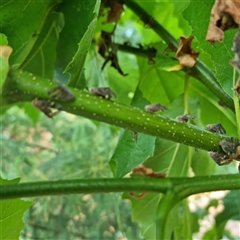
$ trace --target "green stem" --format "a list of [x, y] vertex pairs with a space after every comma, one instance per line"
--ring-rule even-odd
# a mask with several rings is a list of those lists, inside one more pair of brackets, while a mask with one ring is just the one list
[[157, 212], [156, 229], [156, 239], [166, 239], [165, 236], [165, 228], [168, 216], [173, 207], [178, 203], [178, 196], [175, 195], [173, 191], [170, 190], [162, 197], [158, 206]]
[[116, 44], [118, 43], [113, 43], [114, 46], [116, 46], [116, 48], [120, 51], [133, 54], [137, 56], [148, 58], [151, 56], [151, 57], [155, 57], [156, 53], [155, 52], [154, 53], [152, 49], [148, 49], [138, 48], [126, 45]]
[[207, 177], [205, 176], [189, 178], [151, 178], [131, 179], [127, 178], [115, 179], [111, 178], [105, 179], [88, 179], [68, 180], [37, 182], [26, 183], [7, 185], [1, 185], [0, 199], [5, 199], [52, 195], [90, 193], [128, 192], [159, 192], [165, 193], [171, 190], [174, 194], [178, 194], [180, 200], [193, 194], [204, 192], [223, 190], [233, 190], [240, 189], [240, 174], [232, 174], [230, 175], [211, 176]]
[[[153, 114], [137, 108], [100, 98], [84, 92], [70, 88], [75, 98], [75, 100], [68, 102], [59, 102], [61, 105], [63, 110], [73, 114], [83, 116], [87, 118], [100, 121], [137, 132], [139, 132], [158, 137], [209, 151], [222, 152], [220, 145], [219, 147], [219, 142], [228, 136], [216, 134], [194, 125], [185, 123], [160, 115]], [[49, 90], [57, 86], [57, 84], [49, 80], [38, 77], [26, 72], [16, 70], [9, 73], [9, 78], [4, 86], [3, 94], [4, 102], [8, 101], [10, 103], [31, 101], [35, 98], [48, 100], [52, 99], [48, 95], [48, 90]]]
[[[236, 118], [237, 127], [238, 137], [240, 137], [240, 114], [239, 99], [238, 95], [236, 91], [234, 91], [233, 94], [233, 98], [235, 110]], [[233, 88], [236, 84], [236, 70], [237, 69], [233, 68]]]
[[[234, 111], [234, 104], [232, 99], [226, 94], [218, 83], [215, 77], [213, 72], [203, 63], [199, 60], [197, 60], [197, 64], [192, 68], [191, 67], [190, 75], [199, 80], [216, 96], [228, 107], [232, 110]], [[131, 0], [127, 0], [123, 3], [132, 10], [135, 14], [147, 24], [151, 22], [152, 29], [168, 44], [170, 44], [177, 48], [178, 46], [178, 41], [156, 21], [152, 18], [152, 16], [145, 11], [142, 7], [138, 5], [135, 1]]]
[[189, 114], [188, 98], [188, 94], [189, 78], [187, 71], [185, 77], [184, 92], [184, 114]]

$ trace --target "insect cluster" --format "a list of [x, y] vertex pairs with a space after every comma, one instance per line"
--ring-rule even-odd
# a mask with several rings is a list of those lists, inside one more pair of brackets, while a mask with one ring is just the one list
[[[56, 115], [62, 110], [62, 106], [54, 101], [47, 100], [43, 100], [36, 98], [32, 101], [33, 106], [37, 108], [50, 118], [52, 118]], [[48, 92], [48, 96], [57, 101], [61, 101], [63, 102], [70, 101], [74, 100], [74, 95], [65, 87], [61, 85], [59, 85], [59, 86], [49, 90]], [[51, 110], [53, 109], [56, 109], [56, 111]]]
[[[234, 159], [240, 161], [240, 143], [238, 139], [233, 137], [229, 137], [231, 138], [226, 138], [220, 141], [219, 146], [220, 144], [221, 148], [223, 151], [222, 153], [210, 151], [208, 153], [211, 158], [220, 166], [225, 165], [231, 163]], [[220, 124], [209, 124], [205, 127], [210, 131], [219, 134], [226, 134], [226, 131], [223, 126], [219, 123]], [[240, 162], [238, 167], [239, 173], [240, 171]]]
[[[57, 102], [63, 102], [70, 101], [74, 100], [74, 95], [65, 87], [60, 85], [48, 91], [48, 96], [55, 101], [47, 100], [43, 100], [35, 98], [32, 102], [34, 106], [40, 110], [46, 115], [51, 118], [60, 112], [62, 109], [61, 105]], [[219, 143], [223, 151], [222, 153], [210, 151], [209, 156], [219, 165], [224, 165], [228, 164], [234, 160], [240, 160], [240, 144], [238, 138], [226, 138]], [[108, 87], [93, 87], [88, 90], [92, 95], [109, 100], [117, 97], [116, 93]], [[145, 111], [155, 115], [159, 111], [167, 111], [166, 107], [159, 103], [149, 104], [144, 107]], [[226, 131], [223, 126], [219, 123], [215, 124], [207, 124], [206, 129], [214, 133], [219, 134], [226, 134]], [[196, 117], [189, 114], [185, 114], [177, 117], [176, 116], [176, 120], [180, 122], [186, 123], [190, 120], [196, 119]], [[133, 141], [137, 143], [138, 136], [138, 132], [134, 131], [130, 131]], [[52, 108], [56, 109], [56, 112], [52, 111]]]

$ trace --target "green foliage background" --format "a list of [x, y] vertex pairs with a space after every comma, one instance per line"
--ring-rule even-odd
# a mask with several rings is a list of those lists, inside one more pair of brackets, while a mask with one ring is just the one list
[[[122, 44], [127, 41], [135, 48], [140, 42], [146, 50], [149, 46], [158, 49], [156, 64], [150, 65], [147, 58], [118, 51], [118, 61], [126, 76], [121, 76], [109, 63], [102, 72], [101, 68], [104, 61], [96, 51], [101, 29], [109, 32], [114, 28], [113, 24], [102, 24], [106, 19], [106, 14], [98, 16], [102, 11], [99, 1], [64, 1], [49, 0], [44, 2], [24, 1], [18, 2], [2, 1], [1, 10], [7, 13], [1, 20], [2, 39], [8, 39], [8, 45], [14, 49], [10, 59], [10, 66], [17, 67], [44, 78], [49, 78], [79, 89], [108, 86], [118, 95], [117, 102], [143, 108], [146, 104], [159, 102], [168, 108], [165, 116], [174, 118], [187, 112], [197, 117], [193, 124], [203, 127], [210, 123], [221, 123], [226, 129], [228, 135], [237, 137], [235, 113], [229, 109], [221, 107], [218, 103], [218, 98], [203, 84], [181, 71], [168, 71], [173, 64], [172, 59], [162, 60], [161, 56], [169, 45], [127, 7], [116, 28], [114, 42]], [[157, 172], [165, 172], [168, 177], [182, 177], [236, 173], [234, 164], [220, 167], [216, 165], [204, 150], [196, 151], [190, 147], [139, 133], [137, 145], [134, 143], [129, 130], [124, 130], [101, 123], [62, 113], [53, 119], [48, 119], [27, 103], [19, 103], [17, 108], [4, 109], [1, 119], [2, 129], [2, 177], [10, 179], [20, 175], [21, 182], [47, 180], [87, 178], [123, 177], [141, 163]], [[127, 194], [122, 195], [124, 199], [130, 199], [132, 206], [132, 219], [140, 224], [141, 236], [137, 225], [130, 220], [130, 209], [128, 200], [121, 201], [119, 194], [48, 197], [34, 200], [34, 204], [24, 217], [26, 224], [21, 236], [23, 239], [29, 237], [76, 239], [143, 239], [155, 239], [156, 219], [162, 195], [152, 193], [141, 199], [136, 200]], [[170, 0], [168, 1], [137, 1], [149, 14], [177, 39], [182, 35], [195, 35], [193, 45], [200, 53], [199, 59], [203, 61], [209, 69], [214, 71], [217, 80], [228, 95], [232, 96], [233, 70], [229, 63], [234, 54], [230, 51], [236, 30], [228, 32], [223, 43], [218, 43], [214, 49], [204, 40], [206, 33], [213, 1], [196, 2], [192, 0], [181, 2]], [[204, 214], [190, 213], [187, 200], [183, 200], [173, 208], [167, 220], [166, 239], [192, 238], [193, 234], [199, 231], [197, 220], [208, 214], [207, 208]], [[228, 232], [223, 229], [228, 219], [240, 220], [239, 208], [230, 204], [228, 200], [235, 194], [239, 197], [239, 192], [229, 192], [224, 201], [225, 207], [231, 208], [231, 214], [223, 212], [216, 217], [216, 224], [209, 232], [215, 236], [221, 237]]]

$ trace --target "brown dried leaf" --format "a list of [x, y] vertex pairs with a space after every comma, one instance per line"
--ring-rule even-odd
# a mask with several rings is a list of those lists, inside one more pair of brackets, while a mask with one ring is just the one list
[[124, 9], [122, 5], [123, 4], [116, 3], [118, 2], [113, 2], [110, 7], [110, 10], [108, 11], [107, 20], [102, 24], [106, 24], [112, 22], [118, 22], [119, 18], [120, 19], [122, 12], [123, 14]]
[[176, 57], [180, 62], [181, 66], [192, 67], [196, 64], [196, 60], [199, 54], [200, 53], [195, 52], [191, 47], [191, 43], [194, 37], [192, 36], [191, 36], [188, 38], [181, 36], [180, 38], [180, 42], [176, 53]]
[[206, 38], [206, 40], [211, 42], [212, 44], [217, 41], [222, 41], [224, 37], [224, 35], [223, 31], [234, 28], [238, 28], [238, 26], [240, 23], [240, 1], [238, 0], [216, 0], [211, 12], [211, 14], [210, 21]]
[[163, 178], [167, 175], [164, 173], [156, 173], [150, 168], [148, 168], [141, 164], [142, 165], [140, 165], [132, 170], [133, 173], [140, 175], [148, 176], [149, 177], [159, 178]]

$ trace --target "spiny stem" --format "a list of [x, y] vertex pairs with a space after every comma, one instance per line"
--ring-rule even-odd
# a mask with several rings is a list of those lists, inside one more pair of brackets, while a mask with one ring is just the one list
[[179, 200], [196, 193], [223, 190], [233, 190], [240, 189], [240, 174], [232, 174], [230, 175], [211, 176], [207, 177], [205, 176], [189, 178], [151, 178], [131, 179], [127, 178], [115, 179], [111, 178], [101, 179], [86, 179], [66, 180], [54, 181], [36, 182], [6, 185], [1, 185], [0, 199], [6, 199], [28, 197], [54, 195], [69, 194], [92, 193], [127, 192], [151, 192], [166, 193], [167, 191], [171, 191], [178, 196]]
[[[134, 131], [139, 132], [169, 140], [209, 151], [221, 152], [220, 141], [228, 137], [224, 135], [215, 134], [204, 129], [191, 124], [184, 123], [164, 116], [150, 113], [143, 110], [97, 97], [85, 92], [70, 88], [75, 98], [73, 101], [67, 102], [59, 102], [61, 105], [63, 110], [71, 113], [107, 123]], [[31, 101], [35, 98], [50, 100], [48, 93], [49, 90], [57, 86], [57, 84], [49, 80], [41, 78], [20, 70], [15, 70], [10, 73], [7, 81], [4, 86], [3, 95], [4, 101], [11, 103], [22, 101]]]

